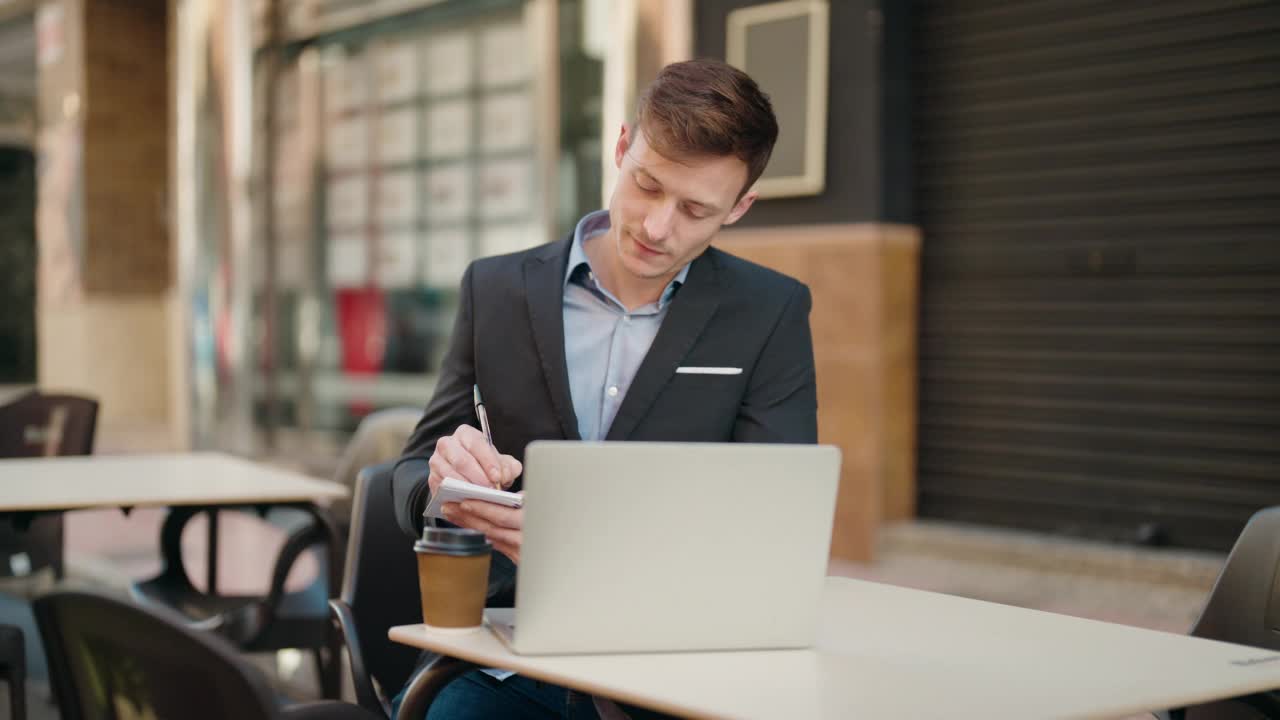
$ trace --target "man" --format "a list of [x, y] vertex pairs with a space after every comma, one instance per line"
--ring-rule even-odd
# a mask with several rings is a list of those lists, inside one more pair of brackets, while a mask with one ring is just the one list
[[[635, 123], [622, 126], [613, 154], [620, 173], [607, 210], [586, 215], [568, 239], [519, 253], [477, 260], [464, 275], [454, 333], [437, 388], [395, 471], [394, 490], [402, 529], [417, 537], [428, 497], [446, 476], [519, 490], [524, 447], [537, 439], [816, 443], [816, 389], [809, 318], [810, 291], [798, 281], [709, 247], [720, 227], [739, 221], [757, 198], [750, 188], [763, 172], [778, 134], [769, 100], [747, 74], [718, 61], [696, 60], [666, 66], [638, 101]], [[433, 705], [429, 718], [595, 716], [589, 698], [541, 683], [474, 672], [450, 684]], [[509, 606], [514, 599], [515, 569], [520, 557], [522, 510], [473, 501], [444, 506], [449, 522], [485, 532], [496, 548], [488, 592], [490, 606]], [[482, 391], [495, 443], [491, 448], [476, 426], [472, 403], [473, 383]], [[741, 368], [737, 374], [677, 372], [681, 368]]]

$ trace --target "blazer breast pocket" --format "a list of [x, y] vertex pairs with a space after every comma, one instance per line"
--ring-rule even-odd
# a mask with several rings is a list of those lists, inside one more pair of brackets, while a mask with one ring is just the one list
[[733, 366], [682, 365], [678, 367], [654, 408], [656, 415], [664, 418], [663, 431], [676, 440], [725, 441], [729, 439], [745, 393], [747, 377], [742, 367]]
[[726, 376], [741, 375], [743, 371], [742, 367], [719, 366], [678, 366], [675, 373], [682, 375], [705, 375]]
[[702, 366], [684, 365], [678, 367], [668, 386], [682, 401], [698, 404], [707, 403], [714, 405], [736, 406], [740, 401], [746, 385], [746, 376], [742, 367], [730, 366]]

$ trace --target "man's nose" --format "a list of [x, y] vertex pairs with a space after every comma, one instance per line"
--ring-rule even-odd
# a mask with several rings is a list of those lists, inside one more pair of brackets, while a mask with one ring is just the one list
[[645, 220], [644, 225], [647, 236], [654, 241], [664, 240], [671, 233], [675, 217], [675, 203], [659, 203], [650, 208]]

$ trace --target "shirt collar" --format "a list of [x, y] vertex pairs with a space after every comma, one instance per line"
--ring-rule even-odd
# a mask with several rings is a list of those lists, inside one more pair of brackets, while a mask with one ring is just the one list
[[[596, 286], [590, 261], [585, 251], [585, 241], [610, 230], [610, 221], [607, 209], [601, 209], [586, 215], [576, 224], [564, 279], [564, 286], [576, 280], [589, 287]], [[690, 262], [682, 268], [664, 290], [658, 303], [659, 308], [669, 302], [677, 289], [685, 283], [689, 270]]]

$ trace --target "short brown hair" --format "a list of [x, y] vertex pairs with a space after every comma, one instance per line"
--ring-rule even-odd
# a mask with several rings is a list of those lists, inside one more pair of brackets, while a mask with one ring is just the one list
[[720, 156], [734, 155], [747, 164], [748, 173], [742, 194], [760, 177], [768, 163], [778, 132], [777, 122], [769, 98], [745, 72], [718, 60], [697, 59], [666, 65], [637, 100], [636, 122], [651, 147], [669, 159], [683, 153]]

